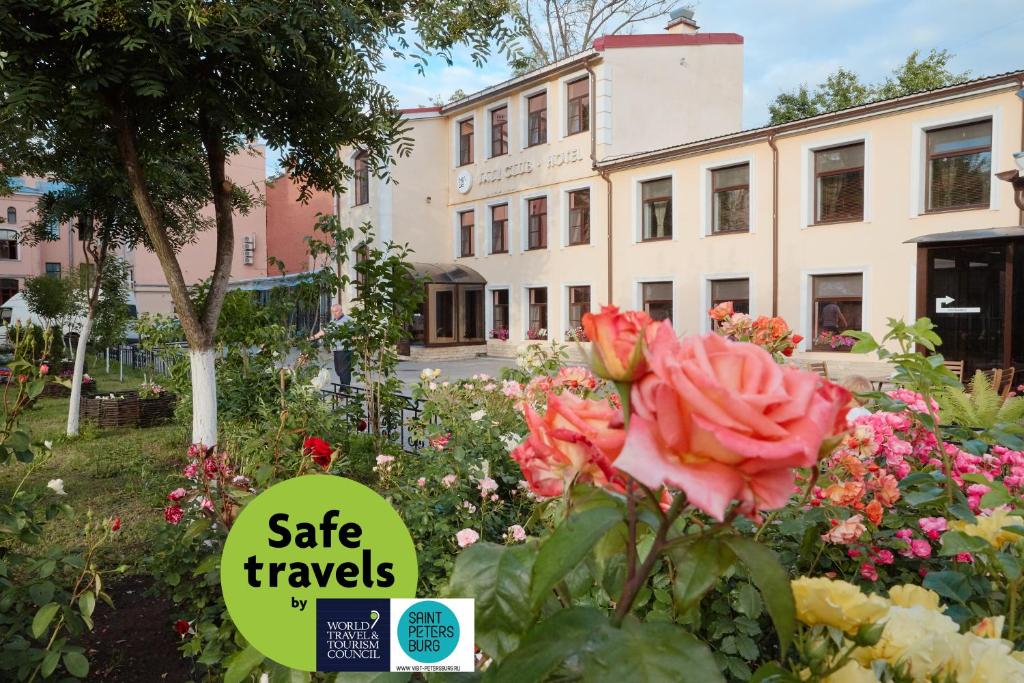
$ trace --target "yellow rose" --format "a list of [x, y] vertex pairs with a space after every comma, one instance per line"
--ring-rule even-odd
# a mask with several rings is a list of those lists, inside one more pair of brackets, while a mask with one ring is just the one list
[[899, 586], [894, 586], [889, 591], [889, 600], [893, 605], [907, 608], [916, 606], [935, 611], [944, 611], [940, 607], [940, 596], [933, 591], [911, 584], [906, 584]]
[[823, 679], [822, 683], [878, 683], [879, 679], [875, 675], [871, 669], [863, 667], [856, 662], [851, 660], [839, 670]]
[[883, 660], [894, 666], [905, 665], [914, 682], [929, 682], [936, 674], [940, 677], [953, 666], [953, 660], [960, 636], [958, 625], [946, 615], [920, 606], [906, 608], [893, 606], [884, 620], [885, 626], [881, 638], [876, 645], [856, 650], [853, 656], [865, 667], [875, 660]]
[[860, 626], [878, 621], [886, 614], [889, 604], [885, 599], [875, 595], [865, 595], [858, 587], [845, 581], [816, 578], [803, 577], [791, 582], [796, 605], [798, 619], [803, 623], [811, 626], [822, 624], [838, 628], [849, 634], [855, 633]]
[[966, 534], [984, 539], [994, 547], [999, 548], [1008, 543], [1014, 543], [1021, 539], [1019, 535], [1002, 528], [1011, 525], [1021, 525], [1024, 521], [1019, 516], [1011, 515], [1004, 509], [997, 509], [986, 515], [978, 515], [976, 524], [972, 524], [959, 520], [953, 522], [949, 525], [951, 529], [961, 531]]
[[1011, 652], [1012, 648], [1009, 641], [980, 637], [973, 634], [961, 635], [955, 654], [956, 677], [957, 683], [988, 683], [997, 681], [1001, 683], [1024, 683], [1024, 662], [1019, 661]]

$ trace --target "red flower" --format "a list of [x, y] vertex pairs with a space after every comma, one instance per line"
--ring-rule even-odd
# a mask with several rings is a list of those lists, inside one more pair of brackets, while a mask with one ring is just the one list
[[169, 506], [164, 509], [164, 516], [166, 521], [171, 524], [175, 525], [179, 524], [184, 514], [183, 510], [179, 505], [175, 504], [176, 505]]
[[178, 636], [185, 637], [189, 633], [190, 627], [189, 622], [183, 619], [180, 619], [175, 622], [174, 627], [175, 631], [180, 635]]
[[325, 470], [329, 468], [332, 458], [333, 450], [329, 443], [323, 439], [318, 437], [310, 436], [305, 439], [303, 443], [303, 450], [304, 454], [310, 456], [314, 462], [320, 466]]
[[367, 430], [368, 424], [366, 420], [361, 418], [358, 424], [358, 430], [362, 432]]
[[118, 532], [121, 527], [121, 517], [115, 517], [111, 524], [111, 532]]
[[48, 365], [44, 363], [45, 364], [41, 364], [39, 368], [40, 374], [44, 375], [48, 374], [49, 370], [49, 366]]
[[22, 374], [18, 376], [18, 381], [22, 383], [26, 382], [28, 379], [27, 375]]
[[865, 563], [861, 565], [860, 572], [863, 578], [873, 582], [878, 580], [878, 574], [875, 566], [869, 563]]

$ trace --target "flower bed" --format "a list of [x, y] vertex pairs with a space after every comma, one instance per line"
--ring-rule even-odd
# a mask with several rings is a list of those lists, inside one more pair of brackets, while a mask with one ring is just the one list
[[[71, 394], [71, 388], [59, 382], [48, 382], [39, 396], [46, 398], [68, 398]], [[82, 386], [82, 396], [95, 395], [97, 391], [97, 385], [94, 379], [84, 376]]]
[[139, 427], [147, 427], [154, 426], [165, 423], [172, 418], [177, 401], [176, 395], [166, 392], [150, 398], [139, 397]]
[[95, 422], [101, 427], [123, 427], [128, 426], [135, 427], [140, 426], [140, 402], [138, 392], [134, 391], [126, 391], [82, 398], [80, 409], [80, 415], [83, 420], [90, 420]]

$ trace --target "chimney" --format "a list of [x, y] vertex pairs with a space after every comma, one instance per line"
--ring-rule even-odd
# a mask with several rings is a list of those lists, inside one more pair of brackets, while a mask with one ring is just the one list
[[665, 28], [666, 32], [673, 34], [694, 34], [698, 32], [699, 27], [694, 19], [694, 10], [688, 6], [681, 6], [669, 12], [669, 21]]

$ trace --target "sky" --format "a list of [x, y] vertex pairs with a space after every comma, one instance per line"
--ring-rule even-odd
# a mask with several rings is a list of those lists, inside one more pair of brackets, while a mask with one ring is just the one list
[[[914, 50], [946, 49], [956, 55], [950, 67], [956, 71], [970, 71], [973, 78], [1024, 68], [1024, 13], [1021, 0], [703, 0], [696, 1], [695, 17], [703, 32], [732, 32], [744, 35], [744, 128], [755, 127], [767, 123], [767, 105], [778, 93], [804, 83], [813, 87], [840, 66], [856, 71], [866, 83], [884, 78]], [[450, 67], [437, 58], [429, 63], [425, 76], [418, 73], [411, 62], [390, 58], [380, 80], [391, 89], [402, 107], [428, 106], [431, 99], [439, 95], [446, 98], [459, 87], [469, 94], [509, 78], [510, 72], [501, 54], [495, 54], [481, 68], [473, 64], [468, 51], [459, 51]], [[635, 32], [661, 32], [665, 21], [657, 21]], [[277, 155], [268, 152], [268, 174], [277, 170]]]

